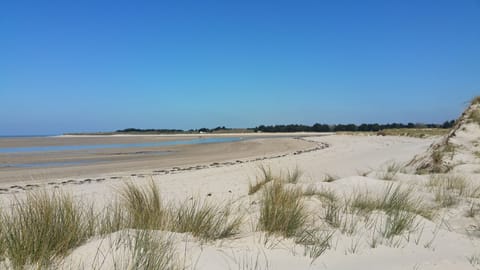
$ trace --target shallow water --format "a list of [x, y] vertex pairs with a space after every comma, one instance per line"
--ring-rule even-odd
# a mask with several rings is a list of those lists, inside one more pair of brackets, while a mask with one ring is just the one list
[[40, 152], [67, 151], [88, 150], [96, 149], [117, 148], [149, 147], [163, 146], [184, 145], [204, 144], [213, 143], [234, 142], [239, 141], [244, 139], [241, 137], [231, 137], [225, 138], [202, 138], [187, 140], [178, 140], [170, 141], [154, 142], [140, 143], [118, 144], [106, 144], [84, 145], [72, 145], [50, 146], [19, 147], [4, 148], [0, 148], [0, 153], [17, 153]]

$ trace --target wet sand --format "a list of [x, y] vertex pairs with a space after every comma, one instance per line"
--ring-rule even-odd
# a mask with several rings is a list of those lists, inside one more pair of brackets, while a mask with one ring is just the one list
[[[66, 178], [72, 178], [77, 179], [120, 174], [133, 171], [162, 172], [175, 167], [198, 168], [216, 163], [235, 162], [244, 162], [250, 159], [264, 158], [316, 148], [317, 144], [296, 138], [277, 137], [279, 138], [252, 138], [237, 142], [189, 145], [97, 149], [70, 151], [19, 153], [0, 153], [0, 165], [16, 164], [48, 163], [52, 165], [41, 167], [0, 167], [0, 186], [5, 186], [17, 184], [39, 184]], [[182, 136], [107, 136], [30, 138], [10, 138], [0, 139], [0, 147], [11, 147], [71, 145], [104, 144], [133, 143], [196, 139], [200, 136]]]

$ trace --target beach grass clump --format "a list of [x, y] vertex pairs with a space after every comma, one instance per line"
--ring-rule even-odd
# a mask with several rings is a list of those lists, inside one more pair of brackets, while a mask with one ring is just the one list
[[336, 228], [340, 227], [342, 220], [342, 216], [343, 212], [342, 211], [344, 208], [335, 200], [329, 200], [326, 205], [325, 208], [325, 212], [323, 217], [326, 223], [335, 228]]
[[274, 178], [270, 168], [267, 168], [263, 166], [259, 167], [261, 174], [262, 175], [258, 178], [257, 176], [257, 179], [255, 183], [249, 183], [249, 188], [248, 195], [250, 195], [254, 194], [260, 190], [264, 185], [274, 180]]
[[[152, 180], [147, 187], [140, 187], [131, 183], [126, 183], [122, 190], [120, 192], [121, 202], [121, 206], [126, 213], [126, 227], [138, 229], [153, 229], [160, 230], [165, 228], [169, 219], [167, 210], [163, 205], [159, 190]], [[118, 224], [120, 221], [114, 219], [121, 216], [113, 216], [113, 223]]]
[[381, 231], [383, 238], [389, 239], [393, 237], [401, 234], [406, 231], [410, 231], [415, 230], [418, 224], [416, 220], [417, 215], [414, 213], [406, 211], [394, 211], [387, 216], [383, 230]]
[[283, 182], [277, 180], [265, 188], [262, 195], [262, 203], [260, 208], [259, 229], [274, 234], [279, 234], [285, 237], [290, 237], [295, 235], [298, 231], [306, 223], [307, 215], [303, 199], [302, 192], [299, 188], [285, 187]]
[[128, 228], [156, 230], [168, 230], [176, 232], [188, 232], [197, 237], [213, 240], [227, 237], [237, 233], [242, 221], [242, 216], [233, 214], [229, 206], [219, 206], [203, 202], [197, 199], [192, 199], [180, 204], [179, 206], [164, 206], [157, 186], [151, 181], [149, 186], [145, 188], [139, 187], [128, 182], [120, 193], [122, 201], [121, 205], [126, 212], [123, 218], [121, 212], [114, 211], [107, 220], [112, 224], [110, 227], [114, 228], [122, 226], [122, 219]]
[[22, 269], [27, 265], [35, 265], [39, 268], [45, 268], [58, 259], [66, 255], [71, 249], [80, 245], [95, 234], [96, 223], [92, 208], [79, 205], [70, 195], [56, 193], [49, 195], [45, 192], [28, 193], [26, 198], [21, 200], [17, 200], [12, 205], [10, 211], [1, 215], [0, 221], [2, 230], [1, 237], [3, 256], [7, 258], [14, 269]]
[[334, 231], [330, 231], [317, 229], [307, 229], [305, 228], [299, 231], [295, 237], [295, 243], [299, 244], [304, 246], [304, 255], [307, 255], [314, 260], [321, 256], [327, 249], [331, 248], [333, 235], [334, 235]]
[[132, 221], [128, 222], [127, 216], [121, 204], [116, 202], [104, 208], [102, 212], [97, 215], [98, 225], [98, 232], [100, 235], [104, 235], [119, 231], [128, 227], [127, 225], [128, 223], [132, 224]]
[[468, 116], [468, 120], [471, 122], [478, 123], [480, 124], [480, 110], [478, 109], [474, 109], [476, 110], [472, 110]]
[[394, 180], [395, 176], [402, 170], [403, 166], [400, 164], [393, 162], [392, 162], [386, 166], [386, 168], [385, 172], [381, 175], [381, 179], [385, 180], [390, 181]]
[[432, 165], [432, 172], [440, 172], [442, 171], [442, 167], [441, 167], [444, 155], [444, 151], [441, 150], [441, 149], [437, 149], [433, 151], [431, 155]]
[[301, 170], [297, 167], [292, 171], [289, 170], [287, 173], [286, 178], [287, 179], [285, 179], [287, 183], [294, 184], [298, 183], [299, 179], [301, 178], [302, 174]]
[[126, 244], [130, 250], [131, 256], [129, 265], [127, 269], [154, 270], [160, 269], [171, 270], [178, 270], [182, 269], [179, 265], [178, 260], [178, 256], [172, 240], [165, 237], [155, 237], [151, 231], [136, 231], [133, 241]]
[[417, 221], [417, 215], [430, 219], [433, 217], [433, 211], [424, 205], [420, 199], [413, 196], [413, 189], [403, 189], [399, 184], [395, 187], [391, 183], [380, 196], [376, 196], [365, 193], [360, 193], [355, 195], [351, 202], [351, 207], [360, 211], [361, 212], [370, 213], [374, 211], [383, 211], [386, 215], [386, 219], [381, 233], [384, 238], [389, 239], [395, 236], [400, 235], [406, 231], [411, 231], [416, 229], [419, 223]]
[[470, 196], [469, 191], [477, 192], [477, 189], [473, 188], [472, 190], [469, 190], [469, 185], [464, 176], [458, 175], [447, 174], [445, 175], [432, 175], [429, 180], [427, 184], [431, 191], [433, 191], [435, 195], [435, 201], [443, 207], [450, 207], [457, 204], [461, 196]]
[[399, 184], [395, 187], [391, 183], [380, 196], [373, 196], [367, 192], [354, 194], [351, 203], [351, 207], [360, 211], [363, 212], [369, 213], [376, 210], [383, 211], [387, 214], [391, 214], [400, 211], [405, 211], [414, 213], [430, 219], [432, 216], [432, 211], [423, 205], [420, 199], [413, 196], [413, 188], [403, 189]]
[[229, 237], [238, 233], [244, 216], [232, 212], [231, 206], [228, 204], [224, 206], [218, 206], [211, 203], [201, 201], [197, 199], [193, 199], [182, 203], [179, 207], [170, 207], [170, 213], [171, 219], [169, 230], [182, 233], [188, 232], [197, 237], [208, 240], [215, 240]]

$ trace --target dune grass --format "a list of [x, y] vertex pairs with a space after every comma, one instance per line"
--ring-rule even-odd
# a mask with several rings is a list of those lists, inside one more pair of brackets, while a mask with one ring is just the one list
[[209, 240], [214, 240], [228, 237], [234, 235], [238, 232], [244, 216], [238, 214], [234, 214], [228, 204], [225, 206], [216, 206], [210, 203], [202, 202], [196, 198], [182, 203], [178, 208], [172, 207], [170, 210], [171, 221], [169, 226], [170, 230], [177, 232], [190, 232], [194, 236]]
[[434, 136], [442, 136], [448, 133], [449, 129], [437, 128], [399, 128], [397, 129], [384, 129], [381, 131], [383, 135], [390, 136], [403, 136], [419, 138], [426, 138]]
[[304, 255], [307, 255], [314, 260], [321, 256], [324, 252], [330, 248], [332, 244], [332, 240], [334, 233], [333, 231], [329, 231], [317, 229], [304, 229], [299, 231], [295, 237], [295, 243], [298, 244], [303, 245], [304, 249]]
[[385, 239], [390, 239], [407, 231], [415, 230], [419, 224], [417, 221], [417, 214], [431, 220], [434, 214], [432, 209], [425, 206], [420, 199], [413, 196], [413, 189], [403, 189], [399, 184], [395, 187], [391, 183], [380, 196], [374, 196], [367, 193], [359, 193], [354, 196], [351, 202], [351, 207], [365, 213], [370, 213], [374, 211], [383, 211], [386, 215], [386, 219], [380, 232]]
[[127, 269], [152, 270], [162, 269], [163, 270], [178, 270], [182, 269], [179, 265], [175, 248], [172, 241], [165, 237], [154, 237], [151, 231], [147, 231], [136, 231], [133, 241], [130, 241], [126, 244], [130, 251], [131, 255]]
[[122, 209], [124, 209], [126, 213], [126, 226], [137, 229], [155, 229], [160, 230], [166, 227], [168, 219], [168, 212], [163, 205], [158, 187], [152, 182], [146, 187], [139, 187], [130, 182], [126, 183], [122, 190], [120, 190], [121, 204]]
[[103, 235], [108, 234], [119, 231], [123, 229], [128, 228], [128, 223], [132, 223], [127, 217], [126, 212], [120, 203], [114, 202], [113, 204], [106, 207], [102, 212], [97, 215], [98, 225], [98, 231], [99, 235]]
[[[152, 181], [149, 186], [145, 188], [141, 188], [130, 183], [127, 183], [121, 192], [122, 203], [123, 207], [126, 211], [126, 227], [138, 229], [145, 229], [166, 230], [183, 233], [188, 232], [197, 237], [212, 240], [228, 237], [237, 233], [241, 224], [243, 217], [237, 214], [233, 214], [229, 206], [218, 206], [210, 203], [202, 202], [198, 199], [192, 199], [184, 202], [179, 205], [174, 205], [164, 206], [162, 202], [159, 190]], [[113, 218], [115, 224], [121, 223]]]
[[260, 180], [259, 178], [257, 178], [255, 183], [249, 183], [249, 188], [248, 195], [250, 195], [254, 194], [260, 190], [264, 185], [272, 181], [274, 178], [273, 176], [270, 168], [267, 168], [263, 166], [260, 166], [259, 168], [261, 172]]
[[21, 200], [16, 200], [12, 206], [9, 213], [3, 213], [0, 220], [2, 229], [1, 234], [1, 242], [4, 255], [10, 262], [14, 269], [21, 269], [26, 265], [36, 265], [39, 269], [47, 267], [55, 260], [67, 254], [71, 249], [80, 245], [95, 234], [96, 223], [94, 214], [91, 207], [83, 207], [76, 203], [71, 196], [63, 194], [56, 193], [49, 195], [45, 192], [28, 193], [26, 198]]
[[398, 184], [395, 188], [393, 184], [389, 184], [381, 196], [373, 196], [367, 192], [354, 194], [351, 203], [351, 207], [360, 211], [363, 212], [369, 213], [376, 210], [383, 211], [387, 214], [395, 213], [401, 211], [411, 212], [422, 216], [426, 218], [431, 219], [433, 215], [432, 210], [424, 206], [424, 205], [420, 199], [413, 196], [413, 188], [404, 189]]
[[415, 220], [416, 220], [417, 215], [414, 213], [406, 211], [394, 211], [388, 215], [383, 228], [381, 231], [383, 238], [389, 239], [393, 237], [401, 234], [406, 231], [410, 231], [415, 230], [418, 225]]
[[476, 109], [476, 110], [471, 111], [469, 115], [468, 114], [468, 119], [470, 122], [479, 123], [480, 125], [480, 110]]
[[325, 213], [323, 217], [326, 223], [335, 228], [336, 228], [340, 227], [342, 219], [342, 213], [343, 215], [342, 211], [341, 213], [342, 207], [338, 202], [334, 200], [335, 201], [328, 201], [325, 208]]
[[259, 229], [268, 233], [279, 234], [286, 237], [294, 236], [301, 227], [305, 224], [307, 216], [302, 195], [302, 191], [298, 188], [291, 187], [289, 188], [285, 187], [283, 181], [276, 180], [264, 189], [262, 196], [262, 203], [260, 208]]
[[297, 167], [292, 171], [287, 171], [286, 180], [287, 183], [295, 184], [298, 183], [299, 179], [301, 178], [302, 174], [301, 170]]
[[391, 181], [394, 180], [395, 176], [401, 171], [403, 166], [400, 164], [394, 162], [390, 162], [386, 167], [385, 172], [382, 173], [380, 177], [382, 179], [387, 181]]
[[431, 191], [433, 191], [435, 195], [435, 201], [443, 207], [450, 207], [457, 204], [461, 196], [469, 196], [469, 191], [475, 191], [475, 188], [470, 188], [468, 183], [463, 176], [457, 175], [448, 174], [446, 175], [432, 175], [429, 180], [427, 184]]

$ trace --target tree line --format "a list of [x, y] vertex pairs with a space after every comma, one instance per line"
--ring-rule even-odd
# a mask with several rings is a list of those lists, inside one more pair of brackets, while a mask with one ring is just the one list
[[[443, 128], [447, 129], [452, 127], [456, 122], [452, 120], [450, 121], [446, 121], [442, 124], [406, 123], [408, 124], [399, 123], [377, 124], [379, 123], [369, 124], [362, 124], [358, 125], [354, 124], [338, 124], [330, 125], [317, 123], [311, 126], [299, 124], [279, 125], [262, 125], [252, 128], [245, 129], [245, 131], [256, 132], [333, 132], [346, 131], [353, 132], [358, 131], [369, 132], [375, 132], [387, 129], [401, 129], [408, 128], [406, 129], [433, 128]], [[185, 133], [214, 133], [216, 132], [232, 130], [231, 128], [227, 128], [224, 126], [220, 126], [211, 129], [209, 128], [191, 129], [187, 130], [177, 129], [146, 129], [128, 128], [114, 131], [117, 133], [149, 133], [156, 134], [160, 133], [164, 134]]]
[[311, 126], [307, 125], [294, 124], [286, 125], [271, 125], [267, 126], [263, 125], [258, 126], [253, 129], [256, 132], [328, 132], [351, 131], [351, 132], [360, 131], [366, 132], [371, 131], [375, 132], [386, 129], [417, 128], [450, 128], [454, 125], [455, 121], [451, 120], [452, 121], [446, 121], [442, 124], [434, 124], [412, 123], [402, 124], [404, 123], [396, 123], [380, 124], [376, 123], [372, 124], [362, 124], [358, 125], [354, 124], [334, 124], [336, 125], [321, 124], [317, 123]]

